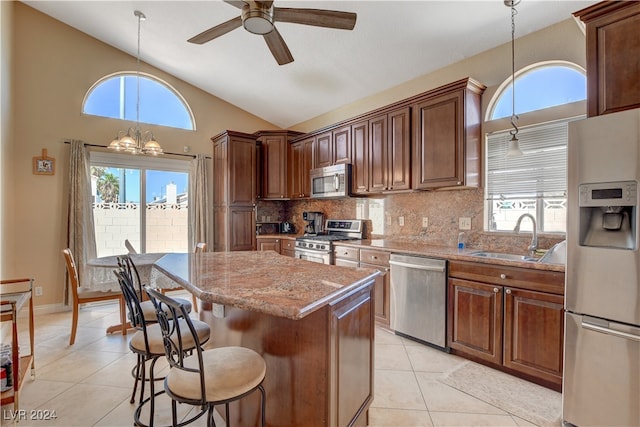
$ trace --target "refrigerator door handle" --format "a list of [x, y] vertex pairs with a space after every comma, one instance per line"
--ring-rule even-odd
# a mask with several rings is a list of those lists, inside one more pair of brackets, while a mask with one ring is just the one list
[[581, 325], [584, 329], [586, 329], [598, 332], [633, 341], [640, 342], [640, 336], [638, 335], [616, 330], [606, 327], [592, 323], [586, 320], [582, 320]]

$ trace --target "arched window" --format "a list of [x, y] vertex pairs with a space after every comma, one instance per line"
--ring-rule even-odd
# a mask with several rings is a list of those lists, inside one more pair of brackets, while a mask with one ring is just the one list
[[123, 72], [106, 76], [94, 84], [86, 94], [83, 104], [83, 113], [86, 114], [132, 121], [136, 121], [136, 111], [138, 83], [136, 78], [139, 78], [139, 122], [190, 130], [195, 130], [195, 121], [188, 105], [182, 96], [168, 84], [148, 74], [131, 72]]
[[[521, 114], [579, 101], [586, 99], [586, 78], [585, 71], [573, 64], [566, 62], [552, 62], [536, 65], [520, 71], [515, 79], [515, 114]], [[512, 86], [510, 77], [499, 87], [493, 102], [490, 106], [488, 120], [493, 120], [512, 116]]]
[[[484, 128], [487, 133], [485, 149], [485, 229], [489, 231], [512, 231], [519, 217], [527, 212], [536, 218], [538, 231], [550, 233], [564, 233], [566, 229], [567, 149], [567, 135], [568, 122], [584, 114], [586, 110], [586, 82], [585, 71], [577, 65], [562, 60], [535, 64], [516, 73], [515, 84], [515, 112], [520, 118], [517, 125], [521, 128], [518, 137], [523, 155], [516, 157], [506, 157], [511, 127], [508, 121], [512, 114], [512, 78], [508, 78], [499, 86], [488, 106]], [[524, 227], [531, 227], [531, 223], [525, 221]]]

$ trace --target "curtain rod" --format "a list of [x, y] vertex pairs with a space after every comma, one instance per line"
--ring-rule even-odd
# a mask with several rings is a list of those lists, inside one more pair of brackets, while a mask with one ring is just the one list
[[[176, 156], [181, 156], [185, 157], [196, 158], [196, 156], [191, 154], [175, 153], [167, 152], [162, 153], [164, 154]], [[108, 148], [108, 146], [95, 144], [85, 143], [83, 144], [86, 146], [104, 148]], [[72, 142], [69, 140], [64, 140], [65, 145], [66, 144], [70, 144]], [[207, 159], [212, 159], [212, 157], [208, 156], [204, 157]]]

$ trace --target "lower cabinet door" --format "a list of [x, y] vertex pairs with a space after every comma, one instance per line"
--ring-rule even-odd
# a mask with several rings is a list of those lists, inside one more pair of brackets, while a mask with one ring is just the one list
[[488, 284], [458, 279], [450, 278], [448, 284], [449, 288], [448, 309], [448, 338], [450, 348], [498, 365], [502, 363], [502, 311], [503, 307], [502, 300], [502, 287]]
[[505, 309], [503, 363], [505, 367], [536, 377], [560, 386], [562, 382], [564, 327], [563, 296], [548, 293], [523, 290], [506, 287], [504, 291]]

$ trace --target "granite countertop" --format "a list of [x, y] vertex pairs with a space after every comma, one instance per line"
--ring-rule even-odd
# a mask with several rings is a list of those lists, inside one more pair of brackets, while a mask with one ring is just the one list
[[168, 254], [159, 259], [152, 268], [151, 283], [161, 275], [171, 278], [205, 302], [216, 303], [290, 319], [300, 319], [337, 299], [370, 280], [380, 273], [376, 269], [343, 267], [316, 263], [280, 255], [272, 251], [242, 251], [238, 252], [217, 252]]
[[544, 263], [528, 261], [522, 261], [474, 256], [469, 253], [483, 249], [472, 248], [460, 249], [451, 247], [431, 245], [423, 243], [411, 241], [388, 239], [373, 239], [371, 240], [355, 240], [334, 242], [335, 245], [348, 246], [361, 248], [365, 247], [369, 248], [382, 249], [395, 253], [399, 253], [422, 256], [426, 256], [450, 260], [468, 261], [480, 263], [528, 268], [532, 269], [561, 272], [565, 271], [565, 264]]

